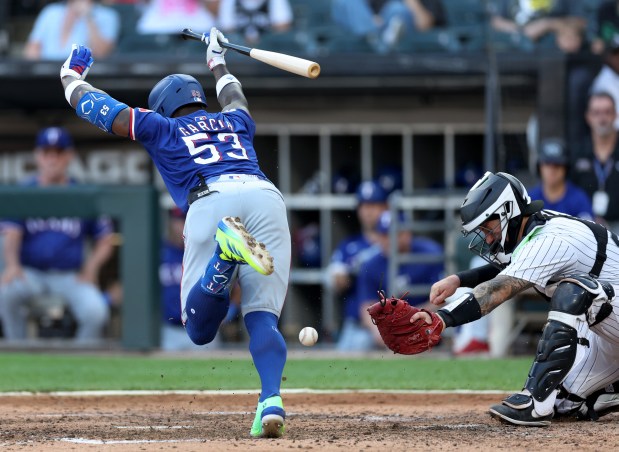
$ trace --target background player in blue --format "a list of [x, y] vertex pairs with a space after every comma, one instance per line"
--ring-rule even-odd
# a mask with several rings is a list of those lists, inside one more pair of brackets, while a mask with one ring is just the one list
[[[109, 308], [97, 285], [99, 270], [113, 252], [112, 225], [109, 219], [89, 220], [74, 218], [28, 218], [24, 220], [7, 220], [3, 221], [5, 267], [1, 280], [0, 293], [3, 330], [7, 340], [16, 341], [25, 339], [29, 304], [33, 297], [44, 295], [60, 295], [68, 304], [77, 324], [76, 342], [91, 342], [101, 338], [105, 326], [109, 318]], [[24, 185], [46, 187], [67, 185], [76, 183], [68, 175], [67, 170], [73, 156], [73, 144], [70, 136], [64, 128], [52, 127], [41, 130], [36, 138], [35, 159], [37, 174], [31, 179], [24, 181]], [[90, 236], [94, 239], [94, 247], [84, 261], [85, 243]]]
[[206, 54], [208, 65], [216, 79], [216, 94], [223, 111], [208, 114], [202, 85], [190, 75], [177, 74], [166, 77], [155, 86], [149, 96], [149, 110], [129, 107], [82, 80], [93, 62], [89, 48], [76, 45], [61, 69], [61, 78], [67, 99], [80, 117], [106, 131], [139, 141], [150, 155], [177, 206], [186, 211], [184, 269], [181, 285], [182, 318], [189, 336], [195, 344], [206, 344], [213, 340], [228, 310], [230, 285], [237, 277], [242, 290], [241, 309], [250, 338], [249, 349], [261, 381], [261, 391], [254, 421], [249, 434], [256, 437], [280, 437], [284, 431], [285, 412], [280, 394], [280, 384], [287, 354], [285, 341], [277, 327], [289, 280], [291, 242], [284, 201], [280, 192], [264, 175], [259, 167], [253, 145], [255, 126], [239, 81], [228, 71], [219, 41], [226, 39], [217, 29], [212, 28]]
[[[181, 319], [180, 300], [180, 289], [183, 270], [182, 265], [184, 250], [183, 232], [185, 223], [185, 214], [179, 209], [175, 207], [168, 212], [167, 225], [167, 233], [162, 243], [160, 254], [159, 279], [161, 286], [162, 317], [161, 340], [161, 349], [165, 351], [199, 350], [203, 348], [193, 343], [187, 335]], [[211, 349], [217, 339], [208, 344]]]
[[538, 164], [540, 183], [528, 192], [532, 200], [540, 200], [544, 202], [545, 209], [559, 212], [589, 220], [593, 220], [593, 213], [591, 201], [586, 192], [571, 182], [567, 178], [569, 163], [568, 153], [565, 144], [561, 138], [547, 138], [542, 140], [539, 147]]
[[361, 232], [346, 238], [340, 242], [332, 255], [328, 271], [329, 280], [338, 295], [344, 302], [343, 311], [343, 322], [338, 338], [337, 349], [342, 351], [355, 350], [366, 350], [373, 346], [373, 338], [368, 336], [366, 327], [360, 323], [359, 302], [356, 292], [356, 279], [360, 264], [367, 254], [373, 252], [369, 249], [376, 243], [376, 233], [375, 228], [380, 216], [387, 208], [387, 192], [375, 181], [365, 181], [360, 184], [356, 192], [357, 202], [357, 215], [361, 228]]
[[[358, 309], [367, 331], [374, 339], [375, 344], [383, 347], [383, 342], [375, 325], [372, 324], [371, 317], [362, 313], [367, 312], [367, 308], [376, 302], [378, 290], [382, 290], [387, 294], [400, 296], [408, 290], [404, 287], [417, 284], [432, 284], [444, 277], [444, 263], [411, 263], [403, 264], [399, 267], [396, 287], [389, 287], [387, 274], [389, 254], [389, 230], [391, 223], [391, 212], [385, 211], [380, 217], [376, 226], [377, 238], [379, 246], [373, 256], [368, 257], [360, 266], [357, 281], [357, 294], [359, 302]], [[440, 244], [429, 238], [414, 236], [411, 231], [400, 230], [397, 237], [398, 242], [397, 246], [400, 253], [443, 255], [443, 248]], [[429, 301], [426, 295], [405, 297], [409, 304], [417, 306]]]

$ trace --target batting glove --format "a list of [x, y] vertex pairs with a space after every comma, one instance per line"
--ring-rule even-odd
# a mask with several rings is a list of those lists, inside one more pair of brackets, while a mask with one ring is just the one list
[[220, 42], [228, 42], [228, 40], [223, 34], [223, 33], [214, 27], [212, 27], [210, 33], [209, 40], [207, 50], [206, 58], [209, 69], [212, 71], [214, 67], [221, 64], [225, 64], [224, 56], [227, 50], [220, 45]]
[[71, 76], [76, 78], [79, 80], [84, 80], [90, 68], [94, 61], [91, 54], [91, 50], [85, 46], [74, 44], [73, 43], [71, 53], [64, 63], [61, 68], [60, 75], [61, 79], [66, 76]]

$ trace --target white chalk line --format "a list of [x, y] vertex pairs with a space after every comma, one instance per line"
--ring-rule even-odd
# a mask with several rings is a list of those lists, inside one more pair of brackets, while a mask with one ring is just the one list
[[197, 438], [195, 439], [187, 439], [165, 440], [102, 440], [83, 438], [60, 438], [55, 441], [72, 443], [79, 444], [93, 444], [97, 445], [120, 444], [133, 444], [156, 443], [169, 443], [192, 442], [204, 442], [204, 439]]
[[[116, 390], [70, 391], [32, 392], [28, 391], [0, 392], [0, 397], [29, 396], [83, 397], [120, 396], [150, 396], [173, 395], [207, 395], [211, 396], [224, 395], [258, 395], [260, 390], [248, 389], [237, 389], [233, 390]], [[382, 389], [359, 389], [351, 390], [347, 389], [335, 390], [323, 390], [304, 388], [297, 389], [285, 389], [281, 391], [282, 395], [291, 394], [377, 394], [383, 393], [394, 394], [418, 394], [422, 395], [441, 394], [449, 395], [454, 394], [477, 395], [486, 394], [493, 395], [513, 393], [518, 389], [510, 390], [470, 390], [466, 389], [446, 390], [404, 390]]]
[[[155, 440], [147, 439], [123, 440], [106, 440], [86, 438], [58, 438], [56, 441], [78, 444], [133, 444], [156, 443], [172, 443], [205, 442], [204, 438]], [[413, 418], [401, 416], [363, 416], [358, 420], [369, 422], [403, 422], [422, 419], [420, 418]], [[443, 425], [440, 429], [449, 430], [475, 430], [488, 427], [483, 424], [453, 424], [451, 425]], [[185, 426], [126, 426], [127, 429], [143, 430], [152, 429], [172, 429], [185, 428]], [[436, 430], [436, 426], [432, 425], [408, 425], [405, 427], [409, 430], [423, 431], [426, 430]], [[121, 426], [116, 426], [116, 428], [126, 428]], [[329, 416], [332, 418], [339, 416]]]

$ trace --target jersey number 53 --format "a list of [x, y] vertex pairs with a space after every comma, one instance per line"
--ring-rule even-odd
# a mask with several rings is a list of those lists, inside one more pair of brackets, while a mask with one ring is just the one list
[[[182, 137], [191, 155], [204, 154], [194, 159], [197, 164], [208, 164], [222, 160], [222, 153], [218, 148], [216, 144], [212, 144], [212, 139], [207, 133], [200, 133], [185, 137]], [[242, 146], [236, 133], [218, 133], [217, 138], [221, 143], [226, 143], [234, 149], [239, 151], [231, 151], [223, 153], [228, 157], [236, 159], [248, 159], [247, 153], [246, 149]], [[199, 143], [203, 141], [207, 141], [210, 143], [202, 144]]]

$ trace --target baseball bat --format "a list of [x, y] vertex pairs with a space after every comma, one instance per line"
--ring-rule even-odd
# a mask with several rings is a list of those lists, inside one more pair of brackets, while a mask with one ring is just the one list
[[[308, 60], [281, 53], [273, 52], [244, 46], [227, 42], [219, 42], [222, 47], [233, 50], [269, 65], [299, 75], [313, 79], [318, 77], [321, 69], [318, 63]], [[209, 36], [207, 33], [197, 33], [186, 27], [181, 33], [182, 38], [186, 40], [188, 39], [201, 41], [208, 44]]]

